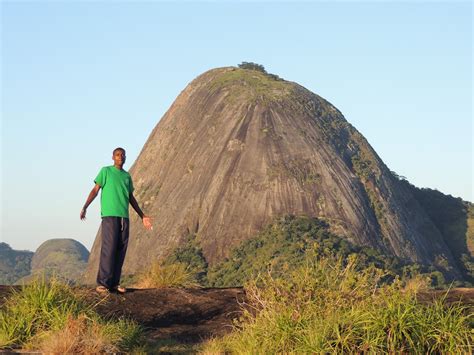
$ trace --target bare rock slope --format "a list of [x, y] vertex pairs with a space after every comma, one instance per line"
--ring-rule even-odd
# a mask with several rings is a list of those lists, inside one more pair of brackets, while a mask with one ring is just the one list
[[[454, 265], [452, 255], [441, 234], [409, 190], [387, 167], [365, 139], [344, 117], [341, 112], [326, 100], [295, 83], [279, 79], [258, 71], [227, 67], [210, 70], [199, 76], [184, 89], [151, 133], [138, 158], [130, 170], [136, 187], [135, 194], [147, 213], [155, 218], [156, 228], [151, 232], [144, 230], [135, 214], [131, 210], [132, 227], [124, 272], [133, 274], [153, 261], [166, 255], [183, 242], [188, 234], [195, 233], [209, 263], [214, 264], [227, 256], [231, 248], [254, 235], [277, 216], [288, 214], [303, 214], [326, 219], [334, 232], [344, 236], [356, 244], [370, 246], [413, 262], [440, 265]], [[89, 260], [86, 279], [93, 283], [98, 265], [101, 238], [96, 238]], [[448, 266], [449, 271], [454, 277], [459, 273], [455, 266]]]

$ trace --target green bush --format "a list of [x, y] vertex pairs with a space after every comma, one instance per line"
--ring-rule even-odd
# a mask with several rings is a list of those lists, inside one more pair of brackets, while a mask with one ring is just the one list
[[263, 65], [258, 64], [253, 62], [243, 62], [237, 66], [240, 67], [238, 68], [244, 69], [260, 71], [260, 72], [267, 73]]

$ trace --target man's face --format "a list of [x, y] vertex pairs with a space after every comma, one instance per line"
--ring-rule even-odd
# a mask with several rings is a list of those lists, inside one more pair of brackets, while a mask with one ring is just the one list
[[113, 154], [112, 160], [113, 159], [115, 165], [119, 166], [123, 166], [125, 162], [126, 158], [125, 151], [119, 150], [115, 151]]

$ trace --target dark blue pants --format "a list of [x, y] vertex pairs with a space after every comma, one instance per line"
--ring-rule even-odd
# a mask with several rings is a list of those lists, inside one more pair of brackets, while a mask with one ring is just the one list
[[101, 232], [102, 241], [100, 257], [99, 269], [97, 277], [97, 283], [111, 289], [119, 285], [120, 281], [122, 265], [124, 261], [128, 243], [129, 233], [129, 218], [113, 217], [102, 217]]

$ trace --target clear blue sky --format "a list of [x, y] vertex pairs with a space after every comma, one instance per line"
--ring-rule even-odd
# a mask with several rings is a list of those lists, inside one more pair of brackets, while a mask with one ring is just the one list
[[[152, 130], [180, 92], [198, 75], [211, 68], [236, 65], [243, 61], [262, 63], [268, 71], [300, 84], [331, 101], [368, 140], [390, 169], [405, 177], [418, 187], [429, 187], [473, 202], [472, 47], [472, 4], [447, 2], [392, 2], [388, 3], [330, 2], [285, 3], [281, 2], [180, 2], [85, 2], [37, 1], [33, 2], [3, 1], [1, 5], [1, 141], [1, 240], [15, 248], [35, 250], [43, 241], [52, 238], [74, 238], [91, 247], [100, 223], [99, 198], [90, 206], [86, 223], [79, 221], [79, 214], [100, 167], [112, 164], [110, 151], [117, 146], [126, 147], [128, 159], [125, 168], [130, 168]], [[159, 216], [154, 217], [159, 229]]]

